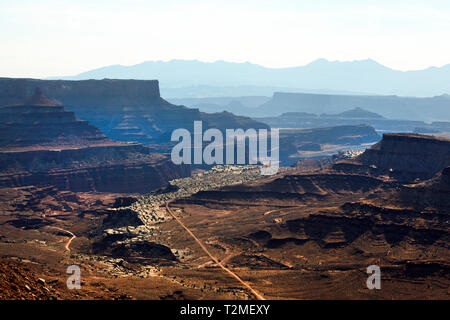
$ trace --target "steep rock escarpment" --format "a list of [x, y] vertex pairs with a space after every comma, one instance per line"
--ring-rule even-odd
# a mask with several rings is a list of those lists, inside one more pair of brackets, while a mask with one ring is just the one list
[[410, 185], [406, 185], [393, 200], [398, 200], [401, 204], [411, 206], [420, 210], [424, 210], [430, 207], [433, 207], [443, 211], [450, 212], [450, 167], [448, 167], [431, 179], [417, 184]]
[[[145, 148], [140, 152], [141, 146], [136, 147], [132, 146], [111, 146], [58, 150], [45, 150], [13, 152], [0, 152], [0, 165], [3, 170], [0, 174], [0, 187], [15, 187], [29, 185], [52, 185], [61, 190], [132, 193], [146, 193], [166, 185], [169, 180], [190, 175], [190, 167], [183, 165], [175, 165], [166, 157], [160, 154], [152, 154]], [[98, 163], [97, 159], [103, 159]], [[86, 159], [85, 155], [91, 156]]]
[[429, 179], [445, 168], [450, 165], [450, 139], [424, 135], [414, 134], [384, 134], [382, 140], [354, 159], [341, 161], [333, 166], [335, 170], [347, 172], [363, 172], [375, 175], [386, 175], [404, 183], [416, 181], [416, 179], [423, 180]]
[[109, 79], [76, 81], [54, 80], [20, 79], [0, 78], [0, 105], [10, 105], [20, 103], [30, 95], [37, 85], [51, 98], [60, 101], [80, 118], [99, 128], [104, 134], [111, 138], [122, 141], [136, 141], [144, 144], [166, 142], [170, 141], [172, 131], [179, 128], [192, 130], [194, 120], [202, 120], [204, 129], [214, 127], [221, 129], [246, 128], [269, 128], [266, 124], [258, 122], [246, 117], [239, 117], [229, 113], [204, 114], [197, 109], [190, 109], [183, 106], [174, 106], [160, 97], [158, 81], [154, 80], [115, 80]]
[[14, 78], [0, 78], [0, 105], [12, 105], [21, 103], [26, 99], [31, 96], [37, 86], [49, 97], [57, 100], [66, 106], [92, 106], [104, 104], [114, 106], [119, 106], [131, 103], [139, 105], [140, 104], [160, 102], [160, 98], [158, 81], [154, 80], [143, 81], [137, 80], [94, 80], [76, 81], [54, 80], [22, 79]]
[[279, 175], [273, 178], [248, 183], [248, 184], [237, 185], [220, 188], [219, 190], [201, 191], [181, 201], [185, 203], [193, 203], [202, 204], [214, 202], [239, 203], [255, 202], [272, 203], [284, 206], [312, 200], [316, 200], [335, 199], [395, 188], [396, 184], [373, 177], [355, 174], [346, 174], [330, 172], [326, 172], [310, 174], [295, 171]]
[[[382, 237], [390, 246], [395, 246], [404, 241], [419, 245], [435, 245], [445, 247], [449, 240], [449, 234], [447, 229], [448, 215], [438, 214], [425, 214], [419, 211], [404, 209], [391, 209], [355, 202], [351, 202], [343, 205], [338, 212], [326, 212], [309, 215], [304, 218], [288, 220], [284, 226], [294, 238], [305, 241], [314, 241], [323, 246], [329, 247], [344, 246], [349, 244], [365, 234], [371, 238]], [[271, 245], [270, 240], [266, 244]]]
[[43, 148], [53, 146], [57, 147], [87, 145], [115, 145], [113, 141], [107, 138], [101, 133], [99, 129], [91, 125], [86, 121], [78, 120], [73, 112], [67, 111], [58, 102], [50, 100], [44, 96], [38, 87], [33, 96], [20, 105], [0, 107], [0, 150], [7, 150], [25, 148]]
[[147, 192], [164, 186], [169, 180], [190, 175], [190, 167], [174, 165], [165, 155], [152, 153], [148, 148], [136, 143], [126, 143], [114, 141], [106, 137], [95, 127], [76, 118], [72, 112], [67, 111], [60, 105], [44, 97], [38, 89], [35, 95], [23, 104], [0, 108], [0, 134], [0, 187], [15, 187], [29, 185], [53, 185], [62, 190], [136, 193]]

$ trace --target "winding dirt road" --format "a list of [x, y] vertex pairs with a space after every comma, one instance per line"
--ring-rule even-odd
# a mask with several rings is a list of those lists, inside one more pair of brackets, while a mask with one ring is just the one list
[[226, 267], [216, 258], [211, 254], [203, 244], [194, 234], [190, 229], [186, 227], [182, 221], [175, 215], [169, 207], [169, 202], [167, 202], [165, 206], [168, 213], [184, 228], [195, 241], [199, 244], [202, 249], [213, 261], [216, 264], [223, 270], [237, 280], [244, 286], [249, 290], [256, 296], [258, 300], [265, 300], [265, 298], [263, 297], [246, 282], [242, 280], [239, 276], [232, 271]]
[[67, 241], [65, 245], [65, 249], [70, 252], [70, 245], [71, 243], [76, 237], [73, 233], [67, 230], [57, 227], [50, 226], [48, 226], [51, 228], [59, 230], [67, 233], [71, 235], [71, 238]]

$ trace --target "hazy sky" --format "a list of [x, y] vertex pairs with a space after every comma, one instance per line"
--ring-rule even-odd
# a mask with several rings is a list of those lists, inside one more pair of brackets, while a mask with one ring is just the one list
[[248, 61], [270, 67], [282, 67], [304, 65], [318, 58], [325, 58], [329, 60], [355, 60], [371, 58], [391, 68], [402, 70], [421, 69], [431, 66], [440, 66], [450, 63], [450, 0], [406, 1], [379, 0], [375, 1], [353, 0], [303, 1], [299, 0], [253, 1], [238, 0], [204, 1], [172, 0], [149, 1], [139, 0], [78, 0], [74, 1], [54, 0], [0, 0], [0, 76], [17, 77], [44, 77], [58, 75], [72, 75], [95, 68], [113, 64], [132, 65], [148, 60], [195, 59], [205, 61], [225, 60], [236, 62]]

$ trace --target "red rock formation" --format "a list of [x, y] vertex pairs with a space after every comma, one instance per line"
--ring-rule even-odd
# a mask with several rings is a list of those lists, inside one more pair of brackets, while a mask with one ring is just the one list
[[413, 206], [419, 209], [425, 209], [428, 207], [436, 207], [446, 212], [450, 212], [450, 167], [448, 167], [431, 179], [414, 185], [407, 185], [399, 194], [398, 199], [403, 204]]
[[116, 80], [112, 79], [76, 81], [54, 80], [20, 79], [0, 78], [0, 105], [11, 105], [19, 103], [28, 97], [37, 85], [52, 98], [62, 102], [68, 109], [76, 113], [79, 118], [85, 120], [99, 128], [104, 134], [113, 139], [123, 141], [136, 141], [144, 144], [166, 142], [170, 141], [171, 132], [175, 129], [181, 128], [192, 129], [194, 120], [203, 120], [205, 129], [209, 127], [217, 127], [221, 129], [244, 128], [269, 128], [266, 124], [258, 122], [246, 117], [239, 117], [229, 113], [204, 114], [197, 109], [190, 109], [183, 106], [174, 106], [160, 97], [158, 80]]
[[450, 165], [450, 139], [432, 136], [415, 134], [384, 134], [382, 140], [368, 149], [362, 154], [354, 159], [340, 161], [332, 167], [336, 170], [347, 172], [354, 172], [369, 173], [373, 175], [386, 175], [402, 182], [414, 182], [416, 179], [423, 180], [429, 179], [446, 167]]
[[39, 87], [37, 87], [32, 97], [26, 100], [25, 99], [24, 105], [31, 106], [61, 106], [61, 103], [49, 99], [42, 94], [42, 92]]
[[12, 187], [28, 185], [53, 185], [63, 190], [134, 193], [147, 192], [164, 186], [168, 180], [189, 175], [191, 170], [185, 166], [176, 166], [164, 155], [151, 153], [149, 149], [141, 145], [113, 141], [102, 134], [100, 130], [84, 121], [76, 119], [74, 113], [66, 110], [60, 105], [43, 96], [38, 88], [33, 96], [21, 105], [0, 108], [0, 186]]

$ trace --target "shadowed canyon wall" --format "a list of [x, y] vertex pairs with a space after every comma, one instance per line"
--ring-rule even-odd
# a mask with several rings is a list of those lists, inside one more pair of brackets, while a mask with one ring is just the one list
[[0, 187], [16, 187], [30, 185], [52, 185], [62, 190], [132, 193], [141, 193], [148, 192], [166, 185], [169, 180], [190, 175], [190, 166], [176, 166], [164, 155], [150, 152], [150, 149], [140, 144], [113, 141], [102, 134], [100, 130], [86, 121], [78, 120], [73, 112], [67, 111], [59, 104], [48, 99], [37, 89], [33, 97], [22, 104], [0, 108]]
[[36, 86], [40, 87], [48, 97], [60, 101], [68, 109], [75, 112], [76, 116], [99, 128], [104, 134], [113, 139], [124, 141], [136, 141], [144, 144], [166, 142], [170, 141], [171, 132], [176, 129], [181, 128], [192, 130], [194, 120], [203, 120], [204, 128], [215, 127], [222, 130], [236, 128], [268, 128], [267, 125], [245, 117], [239, 117], [227, 112], [211, 114], [205, 114], [196, 109], [190, 109], [183, 106], [174, 106], [160, 97], [158, 81], [154, 80], [114, 80], [110, 79], [74, 81], [0, 78], [0, 105], [5, 106], [20, 103], [30, 96]]

